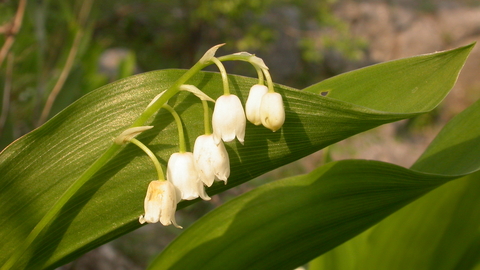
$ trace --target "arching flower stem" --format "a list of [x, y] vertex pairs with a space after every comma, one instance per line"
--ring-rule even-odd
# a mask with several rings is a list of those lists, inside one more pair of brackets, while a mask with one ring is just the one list
[[178, 131], [179, 147], [179, 152], [181, 153], [185, 153], [186, 151], [186, 146], [184, 132], [182, 122], [180, 117], [176, 111], [170, 106], [168, 104], [164, 104], [162, 107], [170, 112], [174, 118], [177, 126]]
[[259, 81], [258, 82], [259, 85], [263, 85], [264, 83], [264, 79], [263, 72], [261, 68], [255, 65], [254, 64], [255, 69], [256, 69]]
[[217, 58], [213, 57], [211, 60], [218, 68], [221, 74], [222, 78], [223, 85], [224, 91], [224, 95], [228, 95], [230, 94], [228, 80], [227, 73], [224, 66], [221, 61]]
[[154, 153], [146, 146], [141, 142], [138, 140], [134, 138], [133, 138], [129, 141], [134, 144], [144, 151], [150, 158], [154, 164], [155, 167], [157, 172], [158, 178], [158, 180], [163, 181], [165, 181], [165, 177], [160, 163]]
[[267, 81], [268, 92], [271, 93], [275, 93], [273, 85], [273, 82], [269, 72], [267, 71], [269, 70], [262, 69], [263, 72]]
[[210, 115], [209, 110], [208, 104], [206, 100], [202, 100], [202, 102], [204, 113], [204, 125], [205, 135], [209, 135], [212, 134], [211, 119]]

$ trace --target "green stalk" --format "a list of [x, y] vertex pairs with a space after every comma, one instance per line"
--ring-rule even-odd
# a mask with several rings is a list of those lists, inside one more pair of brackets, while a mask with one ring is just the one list
[[205, 135], [210, 135], [212, 132], [210, 117], [208, 104], [206, 100], [202, 100], [202, 103], [204, 111], [204, 123]]
[[181, 153], [185, 153], [186, 151], [186, 144], [185, 139], [184, 132], [181, 119], [177, 112], [170, 106], [166, 104], [162, 106], [171, 113], [175, 120], [177, 125], [179, 141], [179, 152]]
[[181, 76], [162, 96], [154, 103], [145, 110], [137, 119], [132, 125], [131, 127], [143, 126], [145, 122], [154, 114], [161, 109], [164, 104], [179, 91], [180, 86], [184, 84], [189, 79], [194, 75], [204, 68], [212, 64], [213, 63], [207, 62], [209, 63], [203, 63], [197, 62], [194, 66]]
[[251, 59], [252, 55], [232, 54], [228, 55], [226, 55], [219, 57], [217, 57], [218, 60], [222, 62], [229, 61], [239, 61], [250, 62], [250, 57]]
[[255, 55], [243, 54], [229, 54], [231, 55], [227, 55], [220, 57], [214, 59], [218, 59], [220, 62], [229, 61], [241, 61], [248, 62], [254, 66], [257, 72], [259, 80], [259, 84], [264, 84], [264, 79], [263, 75], [264, 73], [267, 80], [267, 84], [269, 89], [269, 92], [274, 92], [273, 82], [272, 81], [271, 77], [268, 71], [268, 69], [262, 68], [258, 66], [253, 61], [252, 63], [251, 58]]
[[129, 141], [132, 143], [136, 145], [146, 153], [150, 158], [154, 164], [155, 167], [157, 172], [158, 178], [158, 180], [165, 180], [164, 174], [162, 169], [161, 165], [158, 160], [154, 153], [146, 146], [141, 142], [138, 140], [134, 138], [133, 138]]
[[261, 85], [265, 84], [264, 83], [264, 78], [263, 74], [262, 69], [255, 65], [254, 66], [257, 72], [257, 77], [258, 75], [259, 80], [258, 84]]
[[265, 76], [267, 81], [268, 91], [269, 93], [273, 93], [275, 92], [274, 89], [272, 79], [269, 72], [267, 71], [269, 70], [263, 70], [263, 72]]
[[221, 74], [222, 78], [223, 85], [224, 91], [224, 95], [228, 95], [230, 94], [228, 80], [227, 73], [223, 65], [220, 60], [214, 57], [212, 60], [217, 66]]

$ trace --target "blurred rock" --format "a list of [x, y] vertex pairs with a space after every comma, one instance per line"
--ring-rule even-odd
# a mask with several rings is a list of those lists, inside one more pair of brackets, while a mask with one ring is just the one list
[[336, 9], [336, 14], [350, 25], [352, 35], [365, 39], [369, 45], [366, 60], [372, 62], [380, 62], [448, 49], [458, 46], [467, 44], [469, 40], [476, 40], [480, 35], [480, 8], [463, 7], [447, 8], [439, 8], [432, 12], [423, 12], [410, 8], [397, 5], [390, 5], [384, 2], [363, 2], [343, 1]]
[[[99, 72], [105, 75], [112, 81], [118, 79], [120, 66], [121, 66], [122, 62], [126, 60], [132, 52], [125, 48], [111, 48], [104, 51], [100, 57], [99, 62]], [[138, 67], [134, 66], [133, 73], [138, 73], [139, 71]]]
[[113, 248], [111, 244], [106, 244], [92, 251], [87, 253], [77, 260], [73, 262], [56, 269], [59, 270], [100, 270], [139, 270], [143, 269], [127, 259], [123, 254], [119, 254], [117, 250]]
[[[367, 41], [368, 47], [365, 57], [360, 63], [376, 63], [464, 46], [473, 42], [480, 41], [480, 7], [469, 7], [459, 2], [454, 3], [450, 1], [431, 1], [432, 6], [428, 10], [422, 9], [412, 1], [393, 1], [389, 4], [383, 1], [341, 1], [336, 9], [336, 14], [349, 24], [352, 34]], [[438, 110], [434, 122], [419, 132], [412, 131], [406, 136], [399, 136], [409, 120], [380, 127], [373, 131], [358, 135], [339, 143], [334, 154], [334, 159], [356, 158], [380, 160], [397, 164], [408, 167], [416, 160], [436, 134], [447, 121], [480, 98], [480, 77], [477, 73], [480, 69], [480, 45], [476, 45], [467, 61], [454, 88]], [[337, 63], [326, 63], [335, 67]]]
[[444, 42], [447, 43], [463, 40], [472, 37], [476, 36], [478, 38], [480, 35], [480, 8], [456, 8], [454, 9], [440, 9], [437, 13], [437, 20], [438, 26], [441, 30], [444, 38]]

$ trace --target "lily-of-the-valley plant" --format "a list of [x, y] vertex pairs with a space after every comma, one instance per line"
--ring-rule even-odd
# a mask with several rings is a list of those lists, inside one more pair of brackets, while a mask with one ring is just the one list
[[[197, 136], [193, 151], [187, 149], [180, 115], [171, 106], [164, 104], [161, 108], [168, 110], [174, 118], [178, 129], [179, 151], [171, 155], [167, 163], [166, 178], [155, 154], [134, 137], [153, 127], [151, 126], [129, 128], [115, 139], [116, 144], [124, 144], [133, 143], [140, 147], [152, 159], [157, 171], [158, 179], [150, 182], [144, 204], [145, 214], [139, 217], [139, 223], [160, 223], [166, 226], [173, 225], [178, 228], [182, 228], [176, 222], [175, 218], [176, 204], [182, 200], [193, 200], [199, 198], [206, 200], [211, 200], [204, 187], [211, 187], [215, 181], [223, 181], [225, 185], [230, 174], [230, 165], [229, 156], [224, 144], [231, 142], [236, 138], [242, 145], [245, 139], [246, 119], [256, 125], [262, 124], [273, 131], [280, 129], [285, 120], [285, 112], [281, 95], [274, 91], [273, 84], [267, 67], [261, 59], [251, 54], [243, 52], [232, 55], [232, 60], [246, 61], [252, 64], [258, 72], [259, 83], [252, 87], [246, 104], [247, 112], [246, 114], [240, 99], [234, 94], [230, 93], [227, 73], [221, 61], [214, 56], [216, 51], [222, 45], [217, 45], [206, 52], [199, 62], [205, 64], [215, 64], [219, 68], [222, 78], [224, 94], [214, 100], [195, 86], [183, 84], [179, 86], [179, 90], [191, 92], [203, 103], [205, 134]], [[165, 92], [164, 90], [152, 100], [147, 109], [157, 102]], [[213, 113], [211, 117], [207, 101], [215, 102]], [[265, 77], [268, 86], [264, 85]]]

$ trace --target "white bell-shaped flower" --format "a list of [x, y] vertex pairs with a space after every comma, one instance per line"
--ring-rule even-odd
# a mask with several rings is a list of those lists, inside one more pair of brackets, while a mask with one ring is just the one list
[[249, 121], [255, 125], [261, 125], [262, 123], [260, 115], [260, 107], [263, 95], [264, 96], [268, 91], [268, 89], [265, 85], [257, 84], [253, 86], [252, 86], [249, 93], [246, 104], [245, 109], [246, 113], [246, 117]]
[[167, 180], [171, 182], [175, 187], [177, 191], [177, 195], [179, 199], [188, 200], [192, 200], [200, 197], [204, 200], [210, 200], [210, 197], [206, 194], [205, 189], [202, 182], [199, 177], [199, 176], [193, 156], [193, 153], [189, 152], [183, 153], [176, 153], [172, 154], [168, 162], [167, 169]]
[[282, 97], [279, 93], [273, 92], [269, 92], [262, 97], [260, 108], [260, 115], [262, 124], [266, 127], [270, 129], [274, 132], [281, 128], [285, 120], [285, 113], [283, 101]]
[[160, 221], [164, 226], [173, 225], [178, 228], [183, 228], [177, 224], [175, 218], [175, 214], [176, 208], [178, 201], [176, 197], [176, 192], [175, 188], [171, 182], [155, 180], [151, 182], [148, 187], [147, 192], [144, 203], [145, 215], [140, 216], [139, 221], [141, 224], [148, 223], [156, 223]]
[[233, 141], [236, 137], [242, 145], [244, 141], [246, 121], [245, 113], [240, 100], [236, 95], [231, 94], [227, 95], [223, 95], [218, 98], [215, 104], [212, 120], [213, 134], [215, 143], [219, 144], [220, 140], [227, 142]]
[[213, 135], [202, 135], [196, 138], [193, 153], [199, 175], [202, 182], [209, 187], [213, 184], [214, 180], [224, 181], [226, 183], [230, 173], [230, 165], [228, 153], [222, 141], [217, 144], [214, 142]]

